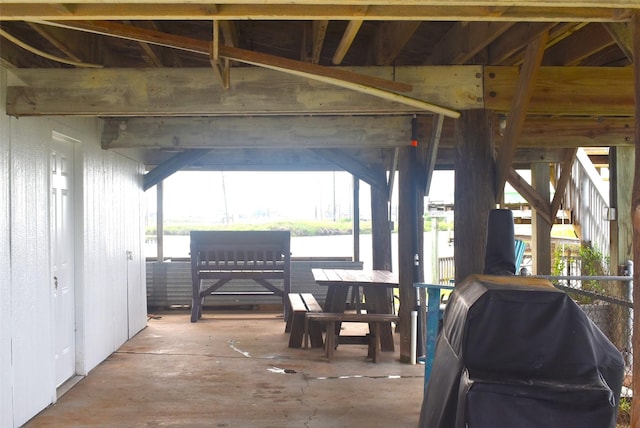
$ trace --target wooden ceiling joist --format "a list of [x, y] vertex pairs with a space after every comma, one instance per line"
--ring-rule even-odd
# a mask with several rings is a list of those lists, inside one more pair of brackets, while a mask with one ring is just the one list
[[[126, 19], [137, 20], [194, 19], [211, 20], [215, 19], [228, 20], [321, 20], [325, 19], [344, 20], [360, 19], [365, 20], [464, 21], [560, 22], [585, 21], [618, 22], [630, 20], [632, 9], [640, 8], [635, 0], [608, 1], [604, 2], [575, 0], [557, 1], [496, 1], [474, 0], [444, 2], [418, 1], [406, 2], [395, 0], [373, 4], [367, 0], [346, 3], [335, 0], [315, 2], [311, 1], [293, 1], [283, 7], [281, 0], [251, 3], [245, 2], [224, 2], [178, 3], [174, 0], [124, 3], [117, 1], [47, 2], [27, 0], [20, 2], [3, 3], [2, 16], [4, 20], [54, 19], [71, 20], [95, 19], [121, 20]], [[366, 7], [366, 15], [361, 11]]]
[[384, 66], [392, 65], [400, 52], [422, 23], [418, 22], [392, 21], [390, 22], [384, 22], [379, 25], [370, 47], [369, 57], [372, 58], [373, 65]]
[[333, 65], [338, 65], [342, 63], [344, 57], [350, 48], [363, 22], [362, 20], [351, 20], [348, 24], [337, 48], [333, 56], [332, 61]]

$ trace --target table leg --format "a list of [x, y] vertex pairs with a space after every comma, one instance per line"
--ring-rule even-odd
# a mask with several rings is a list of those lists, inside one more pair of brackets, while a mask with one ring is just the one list
[[[327, 295], [332, 295], [325, 302], [324, 312], [335, 313], [344, 313], [346, 306], [347, 299], [348, 295], [348, 287], [340, 286], [329, 286]], [[333, 324], [335, 328], [335, 333], [336, 337], [339, 337], [341, 325], [341, 323], [337, 322]]]
[[[387, 288], [379, 288], [368, 286], [364, 286], [364, 293], [367, 304], [368, 313], [391, 313], [391, 302], [389, 298], [389, 294]], [[379, 335], [380, 347], [382, 351], [393, 352], [395, 351], [391, 322], [382, 324], [379, 329]], [[372, 331], [372, 326], [370, 326], [370, 331]]]

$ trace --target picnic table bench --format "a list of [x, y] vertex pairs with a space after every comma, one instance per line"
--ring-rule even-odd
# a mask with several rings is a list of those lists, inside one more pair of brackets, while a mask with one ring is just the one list
[[393, 314], [373, 313], [338, 313], [316, 312], [307, 312], [305, 315], [305, 349], [308, 345], [307, 339], [309, 335], [313, 333], [313, 323], [326, 323], [325, 351], [325, 355], [328, 361], [332, 360], [334, 351], [337, 346], [337, 324], [344, 322], [369, 323], [370, 327], [370, 332], [367, 337], [368, 351], [368, 355], [376, 364], [378, 360], [380, 345], [380, 337], [381, 325], [385, 325], [391, 322], [399, 322], [399, 317]]
[[[285, 320], [287, 320], [289, 303], [287, 297], [290, 291], [290, 231], [190, 231], [190, 245], [192, 288], [192, 301], [191, 322], [195, 322], [202, 317], [202, 306], [205, 298], [219, 294], [273, 294], [281, 297], [285, 314]], [[267, 290], [264, 291], [216, 291], [226, 284], [236, 279], [252, 279]], [[274, 280], [282, 281], [282, 288], [273, 284]]]

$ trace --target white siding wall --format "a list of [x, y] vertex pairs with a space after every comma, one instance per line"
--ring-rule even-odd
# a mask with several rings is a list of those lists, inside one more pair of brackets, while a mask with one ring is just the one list
[[[4, 91], [0, 90], [0, 426], [9, 427], [13, 425], [12, 391], [11, 360], [11, 297], [10, 286], [11, 282], [10, 261], [9, 256], [10, 252], [9, 231], [10, 233], [9, 214], [9, 137], [10, 133], [9, 122], [6, 118], [5, 111], [6, 99]], [[4, 88], [6, 84], [6, 73], [0, 67], [0, 88]]]
[[[77, 140], [75, 169], [76, 177], [76, 254], [77, 374], [86, 374], [144, 326], [146, 321], [142, 216], [143, 193], [141, 186], [143, 167], [136, 162], [100, 148], [100, 123], [97, 119], [79, 118], [7, 118], [5, 111], [7, 71], [0, 69], [0, 427], [19, 426], [55, 400], [49, 248], [49, 156], [52, 133], [57, 132]], [[133, 260], [128, 260], [127, 251], [131, 252]]]
[[[143, 170], [141, 166], [114, 153], [101, 150], [98, 145], [84, 147], [83, 178], [85, 190], [83, 208], [85, 214], [83, 220], [84, 270], [81, 282], [85, 283], [83, 300], [86, 308], [83, 339], [85, 343], [86, 363], [89, 370], [113, 352], [125, 341], [146, 325], [146, 290], [144, 286], [143, 221], [141, 179]], [[128, 260], [127, 251], [131, 252], [133, 260]], [[129, 301], [129, 306], [120, 304]]]

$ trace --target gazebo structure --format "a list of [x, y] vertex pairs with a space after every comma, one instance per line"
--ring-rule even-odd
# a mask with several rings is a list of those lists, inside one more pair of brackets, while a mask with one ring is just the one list
[[[409, 361], [409, 312], [415, 305], [414, 282], [423, 281], [421, 270], [413, 268], [416, 255], [421, 260], [423, 203], [434, 169], [455, 169], [455, 268], [457, 281], [483, 269], [488, 211], [502, 204], [505, 183], [509, 182], [532, 206], [534, 273], [551, 274], [550, 230], [560, 209], [578, 147], [608, 147], [611, 189], [609, 220], [611, 269], [614, 274], [627, 260], [640, 261], [640, 175], [638, 166], [640, 66], [632, 60], [640, 55], [640, 3], [636, 0], [501, 0], [421, 1], [388, 0], [198, 1], [183, 3], [160, 0], [129, 2], [94, 0], [65, 2], [30, 0], [2, 0], [0, 7], [0, 56], [7, 73], [5, 113], [12, 117], [96, 117], [102, 149], [124, 155], [147, 167], [139, 191], [147, 190], [178, 170], [345, 170], [371, 186], [374, 269], [390, 268], [389, 187], [396, 170], [399, 182], [399, 251], [400, 305], [401, 359]], [[531, 186], [517, 174], [516, 169], [532, 169]], [[634, 422], [640, 423], [640, 401], [634, 400]], [[635, 291], [634, 309], [640, 309], [640, 293]], [[635, 378], [633, 390], [640, 390], [640, 379]], [[634, 347], [639, 348], [636, 321]], [[550, 179], [556, 192], [549, 193]]]

